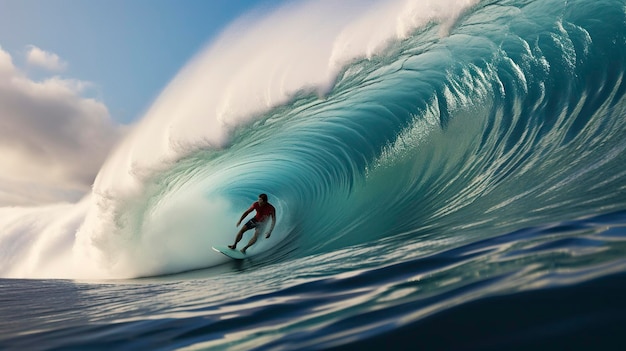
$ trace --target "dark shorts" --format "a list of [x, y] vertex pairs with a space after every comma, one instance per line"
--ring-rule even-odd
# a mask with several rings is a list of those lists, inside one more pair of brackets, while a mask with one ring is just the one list
[[261, 223], [256, 221], [256, 220], [254, 217], [244, 224], [247, 229], [252, 229], [258, 227]]

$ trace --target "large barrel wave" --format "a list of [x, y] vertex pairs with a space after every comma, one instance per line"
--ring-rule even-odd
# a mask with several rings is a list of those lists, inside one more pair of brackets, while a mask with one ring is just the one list
[[[202, 110], [204, 88], [212, 82], [214, 71], [206, 71], [231, 36], [215, 44], [176, 80], [104, 166], [94, 186], [94, 193], [78, 205], [61, 205], [54, 218], [73, 207], [70, 223], [60, 225], [57, 243], [78, 231], [76, 241], [64, 246], [82, 261], [95, 261], [113, 276], [157, 275], [218, 265], [223, 258], [210, 256], [209, 246], [232, 241], [236, 220], [261, 191], [268, 194], [278, 211], [277, 234], [250, 249], [251, 254], [266, 258], [260, 264], [320, 255], [345, 248], [383, 245], [387, 251], [400, 250], [406, 255], [422, 254], [535, 225], [626, 209], [626, 131], [625, 108], [626, 16], [623, 0], [579, 1], [519, 1], [447, 2], [455, 11], [418, 21], [407, 34], [386, 40], [382, 49], [345, 59], [328, 81], [297, 86], [259, 109], [242, 108], [237, 120], [228, 119], [229, 107], [240, 101], [217, 101], [217, 125], [204, 123], [215, 111]], [[65, 275], [69, 273], [47, 272], [17, 257], [19, 252], [3, 258], [5, 276]], [[246, 84], [219, 87], [215, 90], [245, 89]], [[368, 249], [360, 256], [366, 261], [377, 254]], [[27, 222], [33, 214], [21, 214], [16, 221]], [[278, 80], [293, 71], [286, 70], [271, 78]], [[87, 276], [94, 273], [72, 272], [68, 275]], [[407, 245], [414, 248], [409, 254], [400, 249]]]

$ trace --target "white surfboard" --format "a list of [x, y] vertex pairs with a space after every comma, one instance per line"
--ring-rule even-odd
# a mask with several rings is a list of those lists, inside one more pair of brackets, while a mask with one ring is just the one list
[[241, 260], [247, 257], [247, 255], [243, 253], [238, 249], [230, 249], [229, 247], [225, 246], [213, 246], [212, 248], [213, 250], [221, 253], [229, 257], [230, 258], [237, 260]]

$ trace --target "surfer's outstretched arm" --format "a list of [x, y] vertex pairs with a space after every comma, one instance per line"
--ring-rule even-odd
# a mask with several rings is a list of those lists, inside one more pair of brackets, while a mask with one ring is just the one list
[[244, 212], [238, 221], [236, 225], [237, 228], [246, 217], [249, 213], [251, 213], [253, 209], [251, 208], [245, 211]]

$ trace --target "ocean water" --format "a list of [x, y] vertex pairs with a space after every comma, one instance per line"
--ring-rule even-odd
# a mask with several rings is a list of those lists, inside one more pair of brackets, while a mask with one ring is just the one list
[[[403, 350], [618, 350], [626, 348], [626, 99], [626, 3], [622, 0], [569, 0], [451, 1], [355, 1], [340, 6], [326, 1], [291, 4], [259, 17], [240, 19], [185, 66], [103, 165], [92, 189], [81, 201], [28, 208], [0, 208], [0, 349], [35, 350]], [[233, 241], [239, 216], [263, 191], [277, 209], [277, 225], [271, 239], [260, 239], [244, 261], [231, 261], [209, 248]]]

